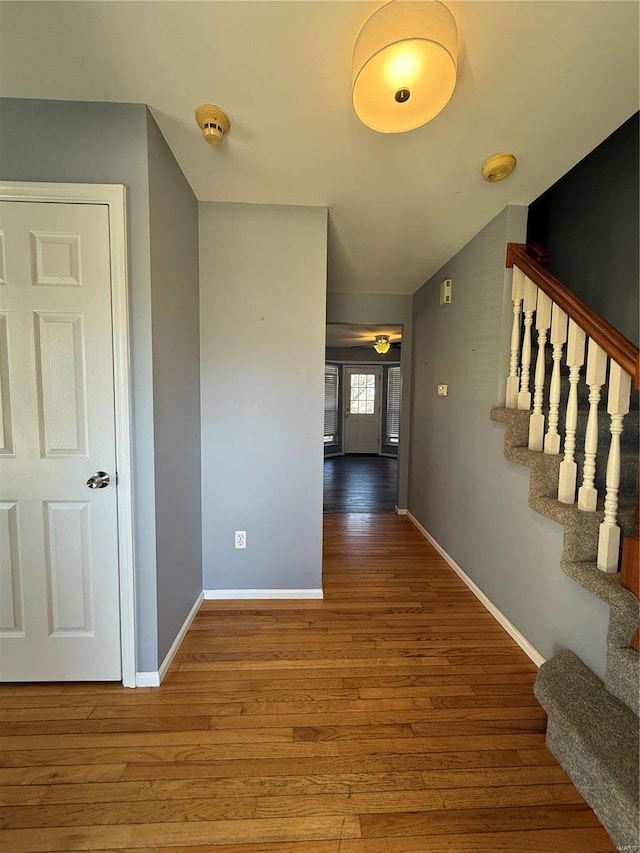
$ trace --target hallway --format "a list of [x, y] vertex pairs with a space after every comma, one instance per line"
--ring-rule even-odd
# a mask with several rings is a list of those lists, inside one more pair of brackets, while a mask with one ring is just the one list
[[89, 850], [208, 853], [215, 847], [227, 853], [607, 853], [616, 849], [544, 744], [545, 715], [531, 693], [536, 668], [408, 521], [393, 514], [325, 515], [324, 601], [205, 601], [161, 688], [128, 690], [113, 684], [25, 685], [0, 687], [3, 745], [0, 795], [4, 850], [19, 853]]

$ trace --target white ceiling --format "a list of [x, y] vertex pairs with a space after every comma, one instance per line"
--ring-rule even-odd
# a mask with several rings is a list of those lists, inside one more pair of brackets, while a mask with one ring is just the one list
[[[0, 4], [0, 91], [3, 96], [148, 103], [198, 200], [327, 206], [329, 210], [329, 290], [411, 294], [508, 203], [529, 204], [638, 109], [638, 3], [613, 0], [519, 0], [448, 2], [460, 28], [458, 85], [447, 108], [428, 125], [406, 134], [387, 135], [368, 130], [354, 115], [350, 97], [351, 51], [360, 26], [381, 3], [345, 0], [178, 0], [174, 2], [4, 2]], [[231, 132], [217, 149], [205, 143], [194, 120], [194, 107], [205, 102], [220, 104], [231, 116]], [[491, 153], [513, 150], [519, 163], [510, 180], [492, 186], [481, 181], [480, 165]]]

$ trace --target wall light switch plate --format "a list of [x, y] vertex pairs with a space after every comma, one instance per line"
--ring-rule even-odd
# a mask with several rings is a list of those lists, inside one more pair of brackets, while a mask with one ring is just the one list
[[440, 305], [450, 304], [452, 300], [452, 279], [446, 279], [441, 282], [440, 287]]
[[438, 384], [437, 389], [437, 395], [443, 397], [448, 396], [449, 390], [449, 388], [448, 384]]

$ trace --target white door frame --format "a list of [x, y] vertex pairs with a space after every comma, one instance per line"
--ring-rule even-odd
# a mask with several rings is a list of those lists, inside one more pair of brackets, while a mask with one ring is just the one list
[[0, 200], [104, 205], [108, 206], [111, 275], [112, 338], [113, 352], [116, 450], [116, 494], [117, 510], [120, 600], [120, 631], [122, 674], [122, 682], [125, 687], [135, 687], [136, 675], [135, 589], [133, 513], [133, 492], [131, 438], [129, 303], [127, 267], [126, 220], [126, 199], [124, 185], [105, 184], [38, 183], [8, 181], [0, 183]]

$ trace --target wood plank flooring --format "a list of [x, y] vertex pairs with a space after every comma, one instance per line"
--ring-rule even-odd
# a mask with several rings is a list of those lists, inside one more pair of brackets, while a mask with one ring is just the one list
[[397, 458], [354, 454], [327, 458], [324, 462], [324, 512], [358, 513], [367, 512], [393, 512], [397, 501]]
[[0, 849], [6, 853], [89, 850], [146, 853], [532, 853], [603, 853], [615, 850], [606, 833], [544, 745], [545, 716], [532, 694], [535, 667], [406, 519], [384, 514], [325, 515], [324, 602], [205, 602], [161, 688], [129, 690], [106, 684], [4, 686], [1, 691]]

